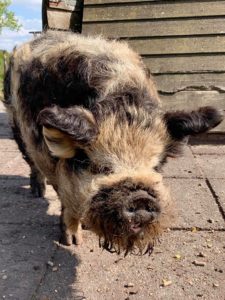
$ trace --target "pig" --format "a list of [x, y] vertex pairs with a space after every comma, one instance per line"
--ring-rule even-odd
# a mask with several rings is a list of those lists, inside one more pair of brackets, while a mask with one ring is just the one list
[[119, 253], [151, 253], [155, 242], [165, 229], [172, 224], [174, 212], [173, 202], [168, 188], [164, 184], [161, 170], [168, 157], [177, 157], [188, 137], [205, 132], [218, 125], [223, 119], [222, 112], [212, 107], [203, 107], [190, 112], [180, 111], [164, 112], [152, 77], [139, 55], [132, 50], [127, 43], [114, 40], [106, 40], [101, 37], [87, 37], [72, 33], [48, 31], [14, 50], [4, 79], [4, 102], [7, 109], [14, 137], [23, 155], [31, 170], [30, 183], [32, 193], [39, 197], [44, 197], [46, 180], [53, 186], [62, 204], [62, 215], [61, 219], [62, 235], [61, 242], [67, 245], [82, 243], [81, 224], [96, 234], [99, 238], [100, 246], [109, 251]]

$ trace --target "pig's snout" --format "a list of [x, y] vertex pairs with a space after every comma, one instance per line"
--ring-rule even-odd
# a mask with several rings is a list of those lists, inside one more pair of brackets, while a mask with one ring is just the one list
[[144, 184], [132, 182], [129, 178], [109, 187], [106, 186], [99, 189], [98, 193], [91, 199], [90, 207], [87, 213], [86, 218], [87, 222], [95, 233], [100, 237], [102, 247], [111, 252], [113, 248], [119, 253], [123, 248], [127, 254], [130, 250], [132, 252], [136, 247], [142, 252], [147, 245], [147, 247], [149, 253], [156, 237], [161, 233], [161, 223], [162, 217], [165, 213], [161, 204], [160, 194], [152, 189], [150, 186], [145, 186]]
[[139, 191], [137, 192], [131, 194], [133, 195], [130, 195], [129, 204], [124, 210], [123, 213], [126, 220], [127, 220], [128, 228], [131, 234], [139, 234], [145, 226], [155, 222], [158, 218], [161, 212], [161, 210], [160, 206], [155, 197], [149, 194], [145, 191]]

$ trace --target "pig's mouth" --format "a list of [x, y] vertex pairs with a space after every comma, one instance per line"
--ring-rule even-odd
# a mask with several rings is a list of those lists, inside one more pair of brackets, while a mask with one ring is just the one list
[[111, 253], [115, 253], [119, 254], [124, 251], [124, 257], [129, 253], [136, 255], [142, 255], [146, 254], [150, 255], [153, 251], [155, 241], [159, 233], [159, 226], [156, 222], [151, 224], [147, 224], [133, 220], [129, 223], [119, 224], [122, 226], [116, 226], [116, 228], [111, 225], [112, 231], [105, 230], [110, 228], [110, 223], [105, 223], [102, 227], [101, 232], [99, 236], [99, 246], [104, 249]]
[[154, 238], [147, 242], [144, 237], [143, 227], [136, 225], [131, 226], [129, 237], [125, 238], [124, 240], [122, 236], [115, 236], [112, 238], [108, 238], [108, 236], [105, 236], [99, 237], [99, 246], [107, 251], [111, 253], [116, 253], [119, 255], [122, 251], [124, 254], [126, 257], [129, 253], [135, 255], [147, 255], [145, 254], [151, 255], [153, 251], [155, 242]]
[[141, 223], [135, 223], [133, 222], [129, 224], [129, 230], [131, 234], [135, 234], [136, 235], [143, 231], [143, 227]]

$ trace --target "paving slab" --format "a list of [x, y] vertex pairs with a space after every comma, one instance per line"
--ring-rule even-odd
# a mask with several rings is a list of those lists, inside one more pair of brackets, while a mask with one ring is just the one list
[[195, 154], [200, 155], [205, 154], [209, 155], [213, 154], [220, 155], [224, 155], [225, 153], [225, 145], [192, 145], [191, 148], [192, 151], [195, 156]]
[[10, 127], [8, 125], [9, 121], [8, 123], [8, 117], [6, 113], [5, 108], [1, 100], [0, 101], [0, 138], [3, 139], [10, 138], [8, 137], [12, 138], [12, 133]]
[[[21, 154], [17, 151], [4, 151], [0, 150], [1, 152], [0, 165], [0, 169], [4, 170], [3, 169], [5, 165], [9, 165], [14, 161], [12, 160], [17, 159], [17, 157], [21, 158]], [[1, 139], [0, 141], [1, 143]]]
[[[84, 243], [76, 252], [81, 261], [77, 271], [77, 288], [83, 291], [85, 298], [89, 300], [122, 299], [138, 299], [143, 300], [147, 299], [156, 300], [162, 299], [166, 300], [179, 299], [224, 299], [225, 291], [224, 279], [225, 265], [225, 261], [224, 250], [225, 244], [224, 240], [225, 236], [224, 232], [217, 233], [199, 232], [194, 233], [182, 231], [178, 232], [173, 232], [165, 233], [161, 240], [161, 243], [156, 246], [152, 256], [128, 256], [125, 258], [102, 251], [98, 247], [97, 238], [88, 232], [85, 232]], [[192, 262], [199, 261], [204, 263], [204, 266], [197, 266]], [[162, 287], [163, 281], [168, 283], [168, 286]], [[205, 257], [198, 257], [201, 252]]]
[[[10, 192], [3, 190], [3, 195], [1, 196], [0, 209], [0, 224], [32, 224], [41, 225], [44, 223], [53, 224], [59, 224], [59, 220], [58, 216], [60, 209], [60, 204], [58, 200], [54, 198], [45, 198], [47, 199], [39, 198], [35, 198], [31, 196], [30, 189], [28, 187], [24, 188], [19, 187], [17, 188], [12, 188]], [[52, 210], [52, 207], [57, 207], [58, 214], [49, 216], [48, 210]], [[54, 230], [54, 228], [51, 229]]]
[[199, 165], [199, 166], [206, 177], [208, 178], [224, 179], [225, 177], [225, 157], [222, 155], [196, 155], [196, 161]]
[[[110, 254], [98, 248], [98, 238], [89, 232], [84, 231], [84, 242], [81, 246], [64, 247], [58, 243], [60, 234], [59, 225], [60, 204], [54, 191], [48, 185], [46, 199], [32, 198], [29, 188], [29, 168], [18, 151], [15, 143], [10, 139], [11, 132], [7, 124], [7, 117], [0, 102], [0, 251], [0, 295], [1, 299], [24, 300], [71, 300], [75, 299], [101, 300], [109, 299], [144, 300], [148, 299], [155, 300], [200, 299], [224, 300], [225, 290], [224, 278], [225, 270], [225, 239], [224, 222], [217, 200], [224, 208], [224, 196], [223, 187], [224, 169], [223, 148], [213, 149], [186, 147], [184, 157], [170, 160], [163, 170], [176, 201], [177, 221], [173, 225], [174, 229], [167, 232], [161, 237], [161, 243], [156, 246], [152, 256], [148, 257], [130, 256], [126, 257]], [[192, 227], [201, 228], [195, 232], [190, 232]], [[211, 184], [215, 194], [210, 190], [207, 181]], [[200, 262], [201, 266], [192, 263], [195, 261]], [[163, 281], [166, 286], [162, 286]]]
[[29, 181], [28, 177], [10, 176], [1, 176], [0, 183], [1, 198], [0, 207], [0, 250], [0, 295], [5, 299], [25, 300], [30, 299], [35, 292], [43, 277], [46, 271], [46, 264], [51, 258], [52, 254], [56, 248], [54, 241], [58, 241], [60, 236], [59, 223], [59, 213], [60, 207], [54, 191], [48, 187], [46, 199], [32, 197], [27, 185]]
[[163, 175], [167, 177], [182, 178], [191, 178], [202, 177], [202, 175], [201, 171], [196, 163], [193, 155], [192, 152], [188, 146], [186, 146], [185, 145], [183, 154], [181, 157], [173, 158], [168, 158], [168, 161], [163, 168]]
[[83, 291], [79, 291], [77, 288], [76, 269], [80, 262], [76, 254], [76, 248], [72, 246], [70, 247], [64, 247], [62, 245], [58, 246], [54, 256], [51, 257], [52, 266], [48, 266], [48, 269], [43, 280], [39, 286], [36, 293], [34, 295], [34, 299], [43, 300], [52, 299], [50, 300], [75, 299], [82, 299]]
[[[215, 195], [217, 198], [217, 200], [223, 211], [224, 216], [225, 214], [225, 179], [210, 179], [210, 183], [215, 193]], [[224, 221], [224, 225], [225, 227], [225, 223]]]
[[167, 181], [167, 185], [170, 187], [172, 196], [175, 202], [176, 217], [175, 224], [172, 224], [172, 227], [186, 228], [190, 228], [195, 227], [206, 229], [213, 229], [224, 228], [224, 221], [220, 213], [218, 206], [215, 201], [206, 183], [203, 179], [193, 180], [195, 179], [176, 179], [169, 178]]
[[5, 139], [12, 138], [12, 132], [8, 124], [9, 124], [9, 120], [7, 115], [6, 110], [0, 97], [0, 139]]
[[30, 168], [26, 162], [22, 159], [22, 156], [19, 152], [15, 157], [6, 163], [5, 164], [3, 163], [0, 168], [1, 172], [4, 176], [10, 176], [8, 177], [15, 176], [29, 176], [30, 170]]
[[54, 251], [55, 247], [53, 240], [58, 240], [59, 236], [59, 230], [52, 230], [51, 226], [46, 226], [44, 223], [43, 226], [9, 225], [4, 225], [0, 224], [0, 294], [3, 299], [22, 300], [30, 299], [43, 277], [46, 270], [46, 264], [51, 258], [52, 252]]
[[2, 139], [0, 136], [0, 148], [1, 152], [14, 152], [19, 151], [17, 144], [16, 144], [14, 139]]

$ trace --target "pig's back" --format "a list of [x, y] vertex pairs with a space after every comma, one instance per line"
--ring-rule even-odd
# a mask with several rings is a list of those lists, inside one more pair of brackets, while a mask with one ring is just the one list
[[[19, 47], [13, 52], [11, 67], [6, 77], [7, 78], [5, 86], [6, 96], [6, 101], [18, 109], [31, 120], [36, 120], [38, 114], [43, 108], [55, 104], [63, 107], [67, 107], [75, 105], [80, 105], [92, 110], [96, 103], [106, 102], [109, 99], [114, 99], [120, 97], [124, 94], [133, 94], [134, 98], [140, 99], [147, 96], [148, 101], [157, 102], [157, 94], [151, 80], [146, 75], [146, 71], [140, 57], [127, 46], [127, 44], [115, 41], [107, 41], [99, 37], [85, 37], [76, 34], [61, 32], [53, 32], [49, 31], [34, 40]], [[134, 93], [143, 94], [143, 96], [136, 97]]]

